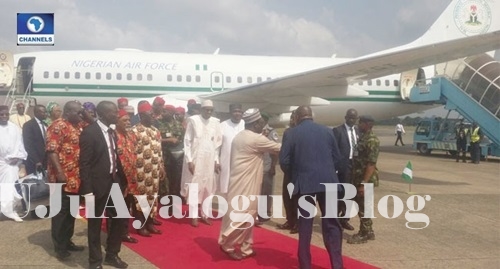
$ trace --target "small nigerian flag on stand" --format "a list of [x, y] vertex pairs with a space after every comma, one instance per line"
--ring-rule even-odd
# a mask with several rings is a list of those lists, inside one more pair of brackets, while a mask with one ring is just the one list
[[403, 170], [402, 175], [401, 175], [403, 180], [409, 183], [409, 192], [411, 192], [411, 183], [413, 182], [413, 178], [412, 165], [410, 161], [409, 160], [406, 166]]

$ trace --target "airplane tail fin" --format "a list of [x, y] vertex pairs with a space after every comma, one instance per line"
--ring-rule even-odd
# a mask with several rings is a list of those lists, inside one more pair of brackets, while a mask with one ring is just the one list
[[408, 45], [413, 46], [419, 46], [442, 42], [459, 38], [492, 32], [500, 30], [500, 0], [453, 0], [439, 17], [426, 32], [419, 38]]

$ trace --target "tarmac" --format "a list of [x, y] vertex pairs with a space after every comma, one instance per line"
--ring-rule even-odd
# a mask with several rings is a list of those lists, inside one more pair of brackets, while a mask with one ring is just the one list
[[[381, 142], [378, 164], [381, 185], [375, 189], [375, 212], [374, 227], [376, 239], [367, 243], [354, 245], [347, 244], [345, 240], [358, 231], [344, 231], [343, 255], [383, 268], [500, 268], [500, 162], [498, 158], [491, 158], [478, 164], [455, 162], [455, 159], [443, 152], [433, 152], [430, 156], [419, 155], [411, 147], [412, 129], [404, 136], [405, 146], [394, 147], [395, 137], [393, 127], [376, 127], [375, 131]], [[74, 253], [69, 261], [61, 262], [56, 259], [50, 235], [50, 219], [34, 219], [27, 217], [23, 223], [17, 223], [2, 217], [0, 221], [0, 230], [4, 231], [0, 239], [0, 268], [87, 268], [88, 248], [81, 252]], [[430, 222], [427, 228], [421, 229], [410, 229], [406, 227], [405, 213], [408, 209], [406, 200], [412, 195], [429, 195], [431, 198], [419, 212], [428, 215]], [[399, 197], [403, 202], [403, 214], [389, 220], [381, 216], [376, 205], [380, 199], [388, 194]], [[156, 268], [155, 266], [125, 246], [122, 246], [121, 257], [129, 264], [129, 268]], [[77, 220], [73, 240], [77, 244], [87, 246], [85, 220]], [[409, 184], [401, 180], [401, 174], [408, 161], [412, 161], [414, 181], [409, 194]], [[261, 229], [270, 229], [298, 239], [298, 237], [276, 229], [276, 224], [283, 223], [284, 219], [273, 219], [263, 225]], [[313, 239], [314, 244], [323, 247], [320, 223], [316, 218]], [[275, 194], [281, 194], [282, 173], [277, 173], [275, 180]], [[350, 222], [357, 229], [359, 225], [358, 217], [353, 217]], [[413, 223], [411, 227], [422, 227], [423, 223]], [[389, 216], [393, 215], [392, 206], [389, 206]], [[393, 205], [393, 200], [389, 199], [388, 205]]]

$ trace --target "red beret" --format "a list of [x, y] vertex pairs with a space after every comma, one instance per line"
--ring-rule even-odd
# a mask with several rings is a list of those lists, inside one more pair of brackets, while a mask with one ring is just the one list
[[189, 105], [196, 104], [196, 100], [192, 99], [189, 99], [187, 103], [187, 105]]
[[159, 104], [163, 106], [165, 104], [165, 100], [161, 97], [157, 96], [157, 98], [156, 96], [153, 103]]
[[151, 111], [152, 109], [152, 107], [150, 103], [149, 102], [145, 102], [141, 104], [138, 107], [138, 113], [142, 113]]
[[165, 104], [164, 109], [172, 112], [175, 112], [175, 107], [172, 105], [166, 105]]
[[117, 102], [119, 104], [123, 103], [128, 104], [128, 99], [123, 97], [122, 97], [118, 99]]
[[120, 109], [118, 112], [118, 117], [120, 118], [124, 116], [128, 116], [128, 114], [124, 109]]
[[185, 109], [182, 107], [176, 107], [175, 110], [176, 112], [181, 114], [185, 114]]

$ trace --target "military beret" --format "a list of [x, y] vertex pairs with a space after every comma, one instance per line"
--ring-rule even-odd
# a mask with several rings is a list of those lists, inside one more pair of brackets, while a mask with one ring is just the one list
[[375, 121], [373, 117], [369, 115], [363, 115], [359, 117], [359, 122], [373, 122]]

